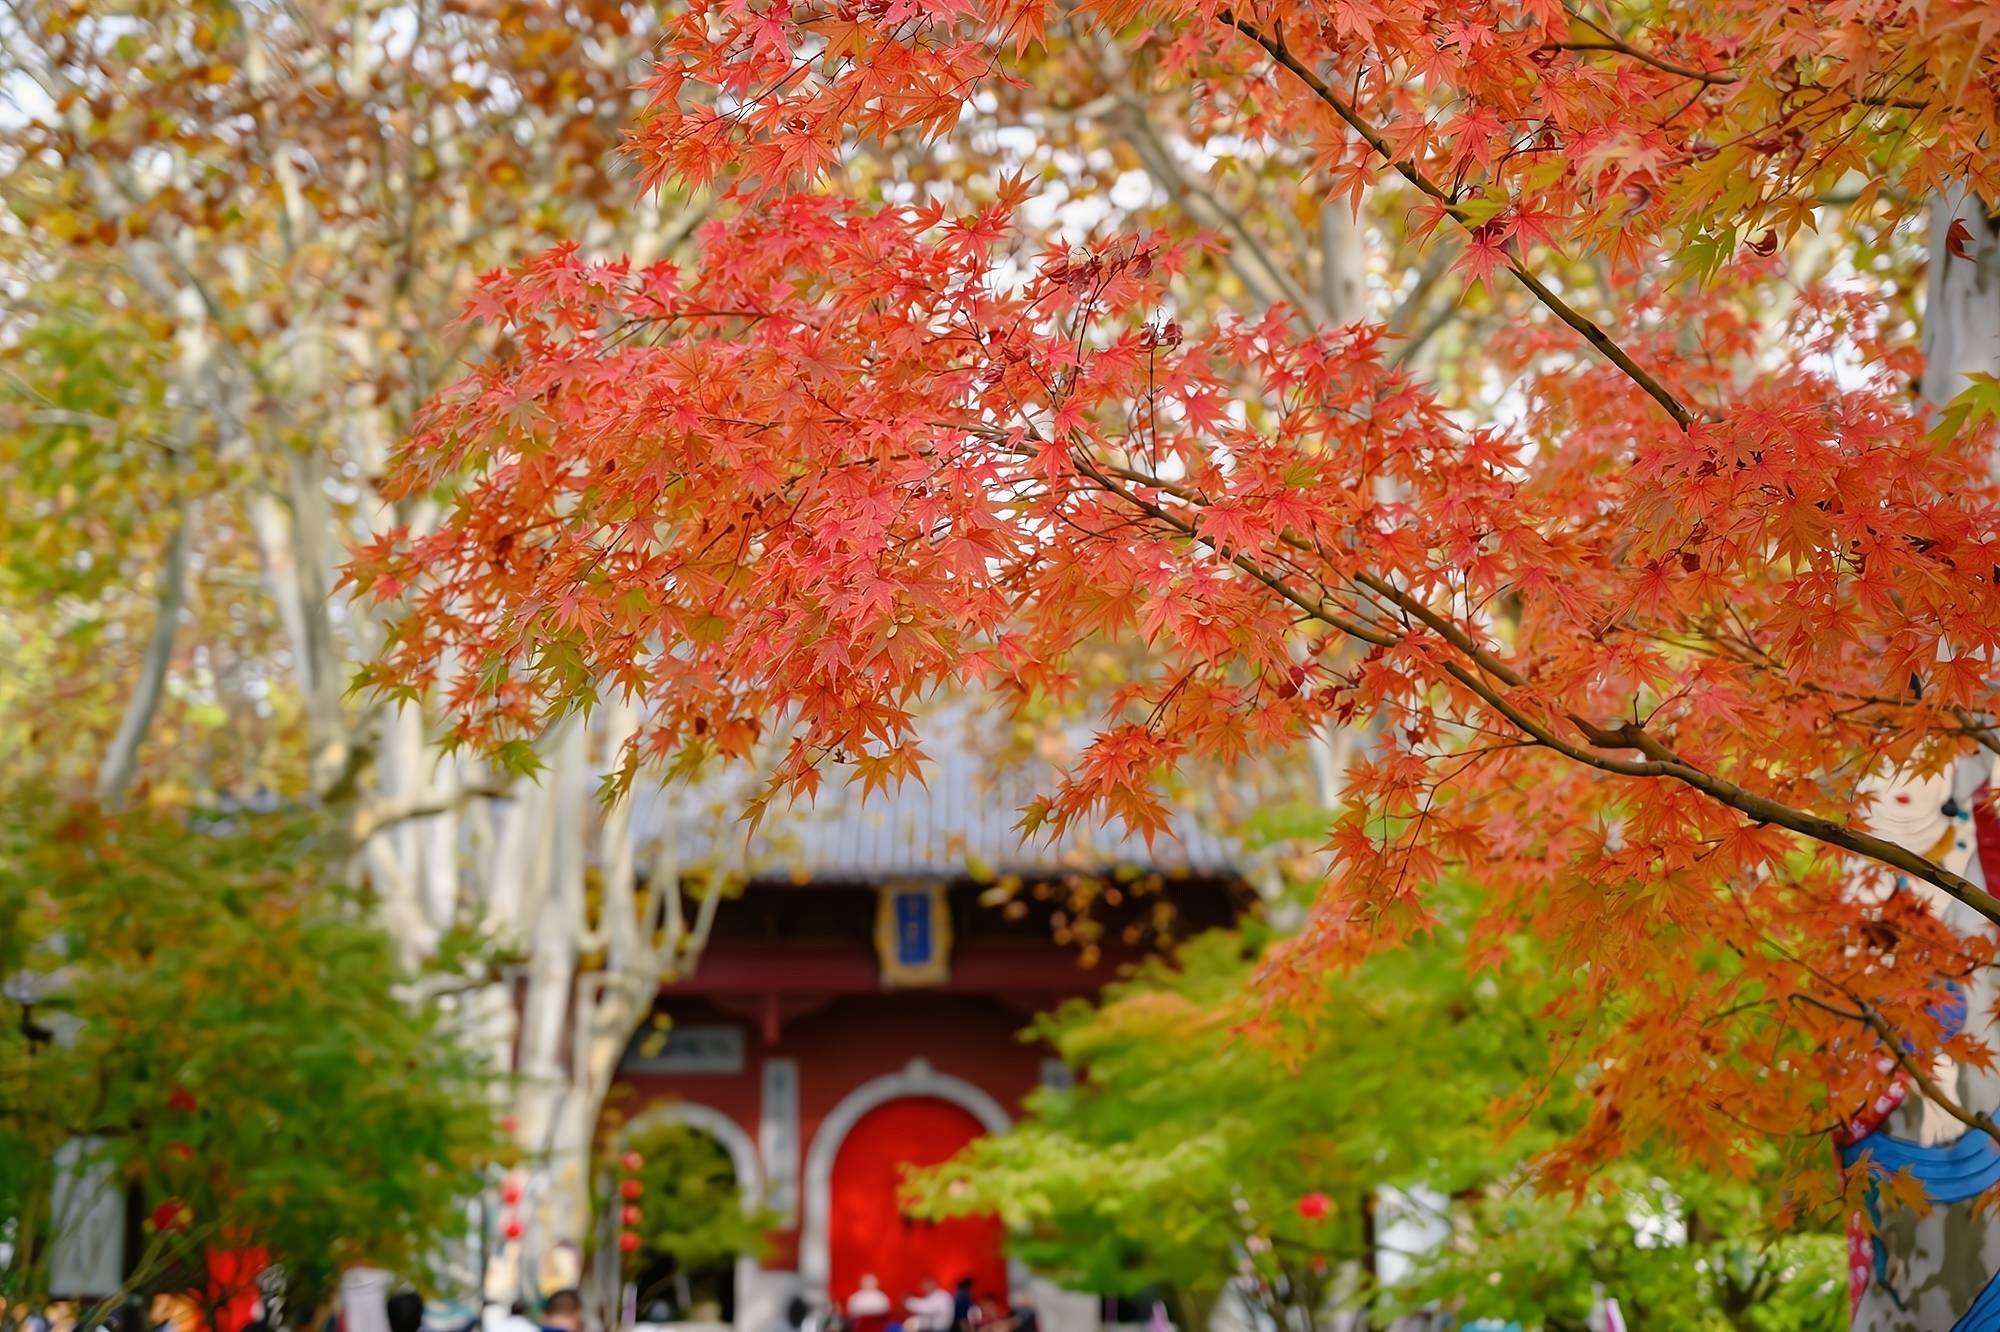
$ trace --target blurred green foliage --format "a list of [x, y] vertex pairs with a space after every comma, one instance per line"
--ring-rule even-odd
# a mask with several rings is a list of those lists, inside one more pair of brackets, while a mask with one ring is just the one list
[[361, 1262], [413, 1274], [468, 1229], [466, 1203], [499, 1150], [488, 1071], [469, 1045], [449, 1004], [414, 1002], [413, 977], [359, 903], [330, 886], [335, 845], [309, 813], [176, 812], [148, 806], [113, 815], [15, 790], [0, 800], [0, 972], [9, 979], [0, 1003], [0, 1216], [22, 1218], [8, 1266], [0, 1272], [0, 1300], [35, 1302], [46, 1294], [49, 1204], [57, 1149], [81, 1138], [143, 1199], [147, 1220], [136, 1293], [185, 1288], [198, 1272], [202, 1250], [257, 1247], [282, 1270], [294, 1326], [326, 1302], [342, 1267]]
[[[1029, 1029], [1079, 1072], [1073, 1089], [1039, 1089], [1018, 1126], [917, 1177], [911, 1190], [929, 1215], [997, 1211], [1009, 1225], [1015, 1255], [1072, 1287], [1110, 1294], [1172, 1293], [1183, 1325], [1199, 1325], [1229, 1279], [1281, 1322], [1365, 1307], [1378, 1320], [1423, 1307], [1553, 1329], [1583, 1328], [1598, 1287], [1619, 1298], [1631, 1327], [1786, 1332], [1845, 1326], [1844, 1241], [1826, 1229], [1780, 1227], [1780, 1161], [1752, 1179], [1717, 1178], [1639, 1153], [1604, 1177], [1601, 1191], [1580, 1200], [1536, 1191], [1534, 1159], [1581, 1123], [1580, 1107], [1561, 1085], [1523, 1101], [1523, 1086], [1561, 1065], [1561, 1036], [1541, 1016], [1555, 989], [1549, 966], [1516, 940], [1501, 971], [1469, 975], [1450, 911], [1428, 937], [1323, 978], [1319, 1003], [1266, 1010], [1253, 978], [1280, 935], [1262, 921], [1199, 936], [1091, 1002], [1074, 1002]], [[1392, 1283], [1377, 1277], [1377, 1242], [1389, 1239], [1381, 1188], [1444, 1198], [1436, 1248], [1405, 1254], [1412, 1267]]]
[[[762, 1206], [746, 1207], [741, 1185], [726, 1149], [714, 1136], [688, 1124], [668, 1123], [637, 1131], [627, 1145], [641, 1155], [639, 1218], [634, 1228], [642, 1243], [630, 1266], [654, 1278], [638, 1291], [642, 1310], [650, 1300], [686, 1289], [676, 1280], [732, 1263], [741, 1256], [763, 1259], [768, 1235], [784, 1226], [782, 1217]], [[690, 1312], [675, 1298], [681, 1318]]]

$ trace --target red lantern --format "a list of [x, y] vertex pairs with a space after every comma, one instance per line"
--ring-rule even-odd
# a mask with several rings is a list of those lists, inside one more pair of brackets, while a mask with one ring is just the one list
[[523, 1227], [519, 1218], [511, 1215], [504, 1220], [502, 1227], [502, 1234], [504, 1238], [511, 1241], [520, 1239], [523, 1232]]
[[1327, 1195], [1322, 1192], [1315, 1191], [1302, 1196], [1297, 1205], [1297, 1211], [1301, 1218], [1311, 1222], [1317, 1222], [1325, 1219], [1329, 1213], [1330, 1205]]
[[630, 1231], [625, 1231], [620, 1234], [618, 1241], [619, 1248], [623, 1253], [630, 1254], [637, 1251], [640, 1243], [639, 1238], [636, 1234]]
[[621, 1224], [628, 1228], [637, 1224], [640, 1218], [640, 1210], [637, 1206], [628, 1204], [621, 1209]]
[[627, 1173], [635, 1173], [640, 1170], [643, 1165], [643, 1158], [637, 1151], [627, 1151], [622, 1158], [622, 1166]]
[[156, 1231], [171, 1233], [185, 1230], [193, 1218], [191, 1209], [178, 1198], [169, 1198], [158, 1205], [151, 1214], [150, 1223]]
[[511, 1206], [518, 1203], [521, 1199], [523, 1193], [521, 1182], [516, 1178], [510, 1176], [502, 1182], [501, 1195], [503, 1202]]
[[641, 1196], [642, 1187], [638, 1180], [628, 1178], [620, 1183], [620, 1195], [627, 1200], [636, 1200]]

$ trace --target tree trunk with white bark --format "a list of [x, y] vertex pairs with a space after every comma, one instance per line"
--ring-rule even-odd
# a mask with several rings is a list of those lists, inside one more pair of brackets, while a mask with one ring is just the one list
[[[501, 88], [509, 157], [532, 207], [499, 208], [484, 153], [496, 127], [466, 113], [463, 91], [426, 74], [461, 62], [503, 82], [511, 63], [476, 59], [522, 34], [489, 24], [471, 7], [427, 0], [391, 7], [360, 1], [311, 7], [312, 24], [283, 7], [243, 7], [214, 67], [233, 59], [246, 105], [280, 105], [221, 167], [238, 171], [243, 205], [213, 230], [150, 224], [161, 192], [188, 189], [199, 166], [165, 149], [140, 158], [78, 150], [74, 165], [109, 236], [129, 299], [169, 326], [177, 353], [172, 399], [189, 440], [210, 441], [223, 463], [165, 551], [154, 632], [117, 734], [100, 761], [98, 791], [115, 801], [132, 781], [172, 663], [187, 583], [197, 581], [220, 515], [241, 512], [287, 661], [308, 751], [303, 766], [316, 799], [347, 822], [355, 877], [366, 880], [407, 964], [431, 963], [454, 933], [471, 932], [507, 963], [496, 974], [437, 977], [412, 999], [448, 1005], [492, 1054], [498, 1109], [512, 1118], [529, 1180], [520, 1271], [532, 1282], [535, 1257], [589, 1239], [588, 1167], [597, 1120], [620, 1059], [664, 981], [693, 965], [720, 896], [684, 890], [670, 833], [641, 842], [628, 805], [605, 810], [593, 790], [637, 719], [613, 706], [545, 737], [540, 781], [505, 781], [473, 760], [439, 755], [427, 713], [347, 696], [355, 668], [380, 648], [381, 626], [336, 587], [347, 545], [364, 532], [430, 521], [422, 501], [392, 513], [370, 488], [436, 377], [457, 373], [466, 351], [446, 327], [476, 271], [529, 258], [575, 164], [560, 159], [580, 115], [628, 116], [615, 102], [657, 33], [644, 22], [586, 33], [582, 47], [606, 94], [597, 113], [572, 93], [544, 104]], [[92, 71], [31, 7], [14, 10], [1, 71], [36, 84], [86, 146]], [[588, 202], [570, 231], [595, 249], [655, 256], [686, 239], [703, 204], [670, 216], [648, 201], [617, 212]], [[298, 87], [334, 87], [360, 114], [328, 126], [294, 96]], [[166, 8], [159, 22], [164, 41], [182, 18]], [[379, 281], [391, 269], [417, 280]]]

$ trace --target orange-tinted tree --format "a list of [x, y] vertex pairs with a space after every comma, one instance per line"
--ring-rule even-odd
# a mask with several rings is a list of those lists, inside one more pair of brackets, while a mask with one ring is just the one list
[[[402, 611], [371, 681], [386, 689], [442, 687], [456, 742], [505, 753], [606, 691], [645, 702], [627, 765], [744, 753], [781, 716], [794, 738], [764, 801], [812, 793], [830, 761], [877, 785], [918, 772], [909, 708], [939, 687], [990, 686], [1023, 700], [1074, 690], [1078, 649], [1109, 636], [1147, 642], [1151, 668], [1106, 702], [1102, 731], [1058, 788], [1023, 814], [1030, 830], [1107, 817], [1156, 833], [1173, 774], [1372, 716], [1385, 740], [1353, 774], [1318, 919], [1266, 976], [1278, 1000], [1317, 970], [1425, 927], [1427, 887], [1460, 867], [1486, 885], [1489, 937], [1524, 928], [1572, 963], [1571, 1014], [1613, 1015], [1558, 1064], [1587, 1072], [1588, 1127], [1544, 1162], [1551, 1185], [1571, 1184], [1642, 1139], [1727, 1167], [1754, 1137], [1845, 1122], [1896, 1073], [1992, 1143], [1993, 1120], [1926, 1070], [1984, 1066], [1995, 899], [1975, 861], [1874, 830], [1872, 796], [1888, 773], [1977, 773], [1996, 747], [1990, 661], [2000, 635], [2000, 513], [1989, 464], [1997, 350], [1964, 337], [1993, 327], [1994, 223], [1974, 201], [1999, 196], [1994, 13], [1978, 3], [1564, 5], [1563, 0], [1043, 4], [816, 0], [692, 6], [664, 43], [632, 146], [652, 187], [728, 189], [741, 206], [709, 225], [697, 265], [599, 263], [565, 247], [483, 283], [470, 312], [504, 330], [504, 352], [439, 397], [399, 460], [394, 494], [454, 493], [440, 527], [383, 534], [351, 576]], [[1002, 86], [1054, 23], [1083, 28], [1197, 90], [1197, 130], [1309, 147], [1314, 191], [1398, 190], [1414, 232], [1455, 247], [1465, 280], [1533, 301], [1489, 353], [1512, 386], [1496, 405], [1447, 401], [1394, 366], [1384, 329], [1210, 315], [1180, 279], [1208, 237], [1159, 233], [1028, 254], [1014, 222], [1034, 183], [998, 177], [875, 207], [814, 185], [859, 142], [905, 142], [947, 132], [982, 89]], [[1924, 376], [1913, 306], [1888, 255], [1935, 211], [1931, 312], [1964, 305], [1946, 375]], [[1940, 1289], [1908, 1253], [1876, 1284], [1920, 1291], [1959, 1316], [1981, 1287]], [[1797, 261], [1808, 230], [1839, 223], [1845, 260], [1814, 270]], [[1909, 1177], [1854, 1170], [1847, 1187], [1910, 1199]], [[1971, 1022], [1941, 1017], [1947, 984], [1976, 999]]]

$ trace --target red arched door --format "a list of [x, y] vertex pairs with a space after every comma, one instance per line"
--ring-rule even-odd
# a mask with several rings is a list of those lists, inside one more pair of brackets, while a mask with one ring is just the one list
[[933, 1165], [949, 1158], [984, 1130], [972, 1115], [953, 1103], [931, 1097], [890, 1100], [863, 1115], [839, 1146], [832, 1173], [829, 1225], [829, 1294], [843, 1305], [865, 1274], [874, 1274], [900, 1316], [905, 1298], [918, 1294], [926, 1276], [948, 1289], [963, 1276], [973, 1277], [975, 1293], [991, 1291], [1006, 1299], [1001, 1225], [997, 1217], [964, 1218], [932, 1223], [905, 1218], [896, 1203], [905, 1165]]

